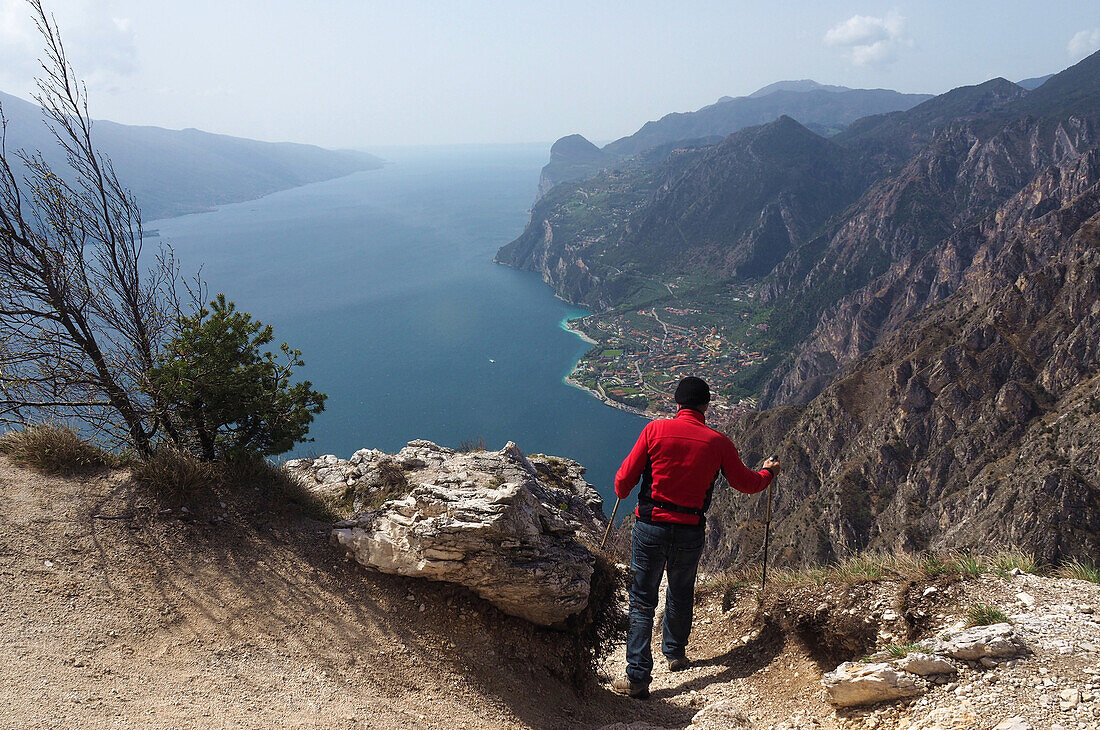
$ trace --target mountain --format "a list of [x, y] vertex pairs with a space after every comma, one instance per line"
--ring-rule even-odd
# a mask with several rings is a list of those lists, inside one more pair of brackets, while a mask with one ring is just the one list
[[[748, 95], [748, 98], [759, 98], [780, 91], [793, 91], [798, 92], [819, 91], [842, 92], [853, 91], [849, 87], [821, 84], [812, 80], [804, 79], [802, 80], [788, 80], [772, 83]], [[719, 101], [730, 101], [733, 97], [724, 97]]]
[[[790, 119], [742, 131], [713, 146], [697, 148], [677, 170], [665, 163], [614, 173], [615, 185], [638, 192], [630, 209], [603, 216], [600, 177], [557, 193], [557, 207], [532, 211], [544, 247], [527, 249], [514, 263], [540, 270], [561, 295], [599, 310], [589, 335], [622, 338], [622, 350], [641, 361], [665, 347], [670, 320], [688, 343], [719, 335], [721, 346], [676, 363], [717, 380], [722, 395], [754, 394], [765, 409], [731, 420], [734, 437], [749, 462], [778, 451], [785, 460], [775, 535], [779, 562], [835, 559], [852, 550], [975, 548], [1015, 542], [1047, 561], [1100, 555], [1100, 464], [1095, 459], [1100, 431], [1100, 281], [1100, 56], [1095, 54], [1030, 91], [1002, 79], [953, 90], [909, 109], [860, 119], [829, 139], [814, 137]], [[739, 563], [757, 556], [760, 513], [728, 495], [716, 500], [708, 555], [713, 567]], [[653, 368], [632, 384], [629, 367], [607, 365], [622, 387], [667, 386], [670, 371]], [[582, 216], [595, 237], [571, 237], [573, 222]], [[645, 335], [645, 317], [666, 327], [664, 338]], [[760, 325], [763, 335], [734, 327], [739, 317]], [[553, 246], [552, 270], [539, 258]], [[716, 354], [735, 350], [741, 359], [721, 360]]]
[[1018, 86], [1028, 90], [1033, 90], [1039, 87], [1055, 74], [1048, 74], [1048, 75], [1037, 77], [1033, 77], [1016, 82]]
[[[552, 152], [550, 162], [544, 167], [540, 181], [540, 196], [557, 184], [579, 180], [591, 175], [600, 169], [643, 151], [669, 143], [710, 138], [714, 141], [746, 127], [768, 123], [785, 115], [822, 133], [838, 131], [860, 117], [907, 109], [927, 99], [930, 95], [906, 94], [883, 89], [867, 90], [823, 85], [809, 80], [776, 82], [744, 97], [734, 98], [724, 97], [716, 103], [692, 112], [668, 114], [659, 120], [648, 122], [634, 134], [607, 144], [598, 156], [585, 149], [578, 155], [560, 155], [556, 160]], [[558, 141], [571, 140], [577, 134]]]
[[[878, 344], [807, 404], [782, 406], [745, 417], [732, 434], [748, 460], [777, 450], [785, 455], [772, 540], [783, 560], [830, 559], [856, 549], [983, 549], [994, 543], [1021, 545], [1045, 562], [1074, 557], [1092, 561], [1100, 552], [1100, 467], [1095, 456], [1100, 446], [1100, 233], [1100, 151], [1096, 147], [1045, 169], [989, 216], [959, 230], [923, 256], [860, 291], [863, 307], [841, 308], [857, 318], [916, 301], [916, 315], [899, 319]], [[740, 509], [728, 493], [716, 500], [710, 559], [716, 565], [757, 553], [759, 546], [744, 537], [761, 514]]]
[[[202, 211], [218, 205], [252, 199], [280, 190], [380, 167], [381, 160], [363, 152], [326, 150], [312, 145], [262, 142], [188, 129], [178, 131], [146, 126], [130, 126], [107, 121], [95, 121], [93, 134], [97, 144], [112, 160], [119, 178], [135, 195], [146, 220]], [[65, 170], [64, 155], [44, 124], [38, 106], [0, 92], [0, 104], [7, 119], [7, 148], [9, 152], [22, 148], [29, 151], [40, 150], [56, 171]]]

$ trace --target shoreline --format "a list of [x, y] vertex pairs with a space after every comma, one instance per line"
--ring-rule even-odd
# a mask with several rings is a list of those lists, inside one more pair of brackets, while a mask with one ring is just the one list
[[655, 420], [648, 413], [637, 408], [623, 404], [605, 396], [597, 391], [589, 388], [576, 381], [571, 377], [572, 373], [562, 379], [564, 383], [587, 393], [597, 400], [608, 406], [639, 416], [648, 420]]
[[[584, 341], [594, 345], [600, 344], [598, 340], [593, 339], [583, 332], [571, 325], [572, 321], [576, 319], [581, 319], [581, 317], [569, 317], [567, 316], [560, 321], [559, 326], [563, 329], [574, 334]], [[571, 371], [575, 369], [575, 364]]]
[[[616, 401], [593, 389], [589, 388], [574, 380], [572, 376], [580, 362], [579, 358], [571, 367], [568, 374], [562, 378], [562, 382], [570, 386], [581, 390], [587, 393], [597, 400], [608, 406], [639, 416], [648, 420], [654, 419], [643, 410]], [[561, 328], [575, 335], [584, 341], [594, 346], [601, 343], [571, 325], [572, 320], [580, 318], [571, 318], [567, 316], [560, 321]]]

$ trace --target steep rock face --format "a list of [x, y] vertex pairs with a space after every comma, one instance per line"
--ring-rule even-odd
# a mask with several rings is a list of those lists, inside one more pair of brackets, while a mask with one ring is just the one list
[[536, 200], [541, 198], [557, 185], [582, 179], [593, 174], [612, 159], [580, 134], [574, 134], [559, 139], [552, 146], [550, 152], [550, 160], [541, 171]]
[[498, 262], [538, 271], [563, 299], [597, 308], [611, 307], [628, 299], [652, 276], [705, 271], [708, 277], [764, 276], [793, 249], [811, 239], [826, 220], [856, 199], [865, 184], [849, 161], [853, 154], [810, 131], [788, 116], [769, 124], [740, 131], [713, 147], [685, 147], [653, 151], [661, 162], [641, 161], [633, 167], [608, 171], [581, 183], [559, 186], [537, 203], [524, 234], [497, 253]]
[[568, 460], [539, 456], [527, 459], [512, 442], [498, 452], [456, 452], [427, 441], [415, 441], [393, 456], [374, 450], [361, 450], [346, 462], [333, 457], [287, 462], [288, 471], [312, 488], [337, 499], [349, 491], [375, 483], [387, 467], [400, 470], [408, 487], [383, 503], [336, 524], [331, 537], [362, 565], [384, 572], [462, 584], [507, 613], [541, 625], [555, 625], [586, 608], [595, 558], [578, 538], [596, 534], [605, 521], [600, 496], [583, 479], [583, 468]]
[[[862, 548], [987, 548], [993, 543], [1024, 544], [1045, 560], [1095, 556], [1100, 550], [1100, 461], [1100, 287], [1100, 165], [1095, 151], [1047, 170], [985, 220], [945, 242], [935, 273], [961, 282], [954, 292], [910, 319], [809, 403], [753, 414], [737, 425], [734, 438], [749, 461], [778, 450], [787, 462], [778, 487], [773, 539], [779, 561], [828, 558]], [[719, 565], [759, 551], [760, 507], [738, 511], [728, 494], [717, 498], [710, 560]]]
[[[762, 404], [805, 403], [848, 366], [920, 311], [943, 300], [959, 286], [982, 225], [968, 226], [1026, 186], [1027, 190], [987, 225], [1007, 227], [1024, 215], [1037, 217], [1080, 191], [1073, 179], [1083, 174], [1073, 168], [1079, 164], [1090, 165], [1093, 157], [1084, 155], [1100, 141], [1096, 120], [1073, 117], [1063, 121], [1020, 119], [983, 141], [970, 123], [948, 129], [899, 173], [872, 188], [828, 240], [820, 257], [804, 277], [790, 276], [791, 289], [782, 294], [800, 315], [813, 315], [806, 303], [822, 300], [814, 292], [842, 287], [850, 288], [861, 284], [860, 277], [871, 280], [823, 311], [815, 328], [797, 347], [789, 364], [776, 370], [763, 392]], [[1047, 167], [1065, 162], [1070, 167], [1052, 174], [1039, 174]], [[1060, 187], [1068, 175], [1068, 189]], [[787, 261], [788, 272], [797, 266]]]
[[660, 185], [650, 201], [629, 219], [618, 242], [607, 253], [611, 265], [621, 268], [633, 265], [646, 272], [679, 273], [704, 269], [719, 277], [757, 277], [765, 275], [794, 248], [806, 242], [830, 216], [854, 201], [864, 184], [851, 172], [850, 153], [784, 115], [774, 122], [733, 134], [677, 176]]

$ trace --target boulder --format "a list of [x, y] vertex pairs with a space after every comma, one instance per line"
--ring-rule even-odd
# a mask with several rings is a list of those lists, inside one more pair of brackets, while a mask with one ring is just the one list
[[1017, 633], [1012, 625], [1007, 623], [1000, 623], [991, 625], [972, 627], [957, 633], [942, 636], [935, 652], [955, 658], [971, 661], [979, 661], [983, 659], [1005, 659], [1019, 656], [1027, 652], [1027, 646]]
[[503, 611], [541, 625], [555, 625], [586, 608], [595, 556], [578, 540], [578, 534], [594, 534], [606, 522], [598, 493], [582, 479], [583, 469], [571, 461], [549, 457], [526, 458], [512, 442], [499, 452], [456, 452], [426, 441], [413, 441], [395, 456], [363, 450], [344, 463], [294, 464], [288, 471], [320, 490], [332, 494], [332, 469], [345, 476], [338, 483], [355, 490], [361, 483], [379, 479], [382, 472], [392, 493], [393, 484], [405, 479], [404, 493], [336, 524], [331, 537], [362, 565], [382, 572], [455, 583], [465, 586]]
[[916, 696], [925, 693], [928, 689], [928, 684], [921, 679], [900, 671], [889, 663], [873, 663], [845, 662], [823, 677], [822, 684], [827, 692], [829, 702], [838, 707], [851, 707], [869, 705]]
[[954, 665], [942, 656], [920, 652], [912, 652], [894, 663], [899, 668], [909, 673], [924, 676], [940, 674], [951, 674], [957, 671]]

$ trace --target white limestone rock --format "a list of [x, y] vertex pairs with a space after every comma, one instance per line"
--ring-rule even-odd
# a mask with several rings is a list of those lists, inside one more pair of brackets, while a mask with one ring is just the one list
[[959, 659], [971, 661], [979, 661], [985, 658], [998, 660], [1011, 658], [1023, 655], [1028, 651], [1026, 644], [1010, 623], [999, 623], [990, 625], [973, 627], [955, 633], [949, 633], [940, 637], [935, 649], [936, 653]]
[[957, 669], [950, 661], [939, 655], [920, 652], [912, 652], [894, 663], [899, 668], [912, 674], [923, 676], [956, 673]]
[[525, 457], [512, 442], [499, 452], [456, 452], [427, 441], [414, 441], [394, 456], [370, 450], [359, 451], [349, 462], [295, 465], [290, 472], [307, 484], [332, 494], [327, 469], [348, 469], [354, 472], [353, 485], [337, 488], [370, 495], [376, 481], [405, 479], [408, 493], [336, 524], [331, 537], [362, 565], [384, 572], [462, 584], [505, 612], [540, 625], [555, 625], [584, 609], [588, 601], [595, 556], [577, 539], [579, 534], [597, 535], [606, 523], [599, 494], [583, 480], [584, 469], [573, 461], [540, 456]]
[[993, 728], [993, 730], [1033, 730], [1033, 726], [1025, 719], [1019, 716], [1013, 716], [1002, 721]]
[[822, 684], [826, 690], [829, 702], [838, 707], [855, 707], [918, 696], [928, 691], [928, 685], [924, 680], [907, 673], [900, 671], [888, 663], [873, 663], [845, 662], [831, 672], [825, 674], [822, 680]]

